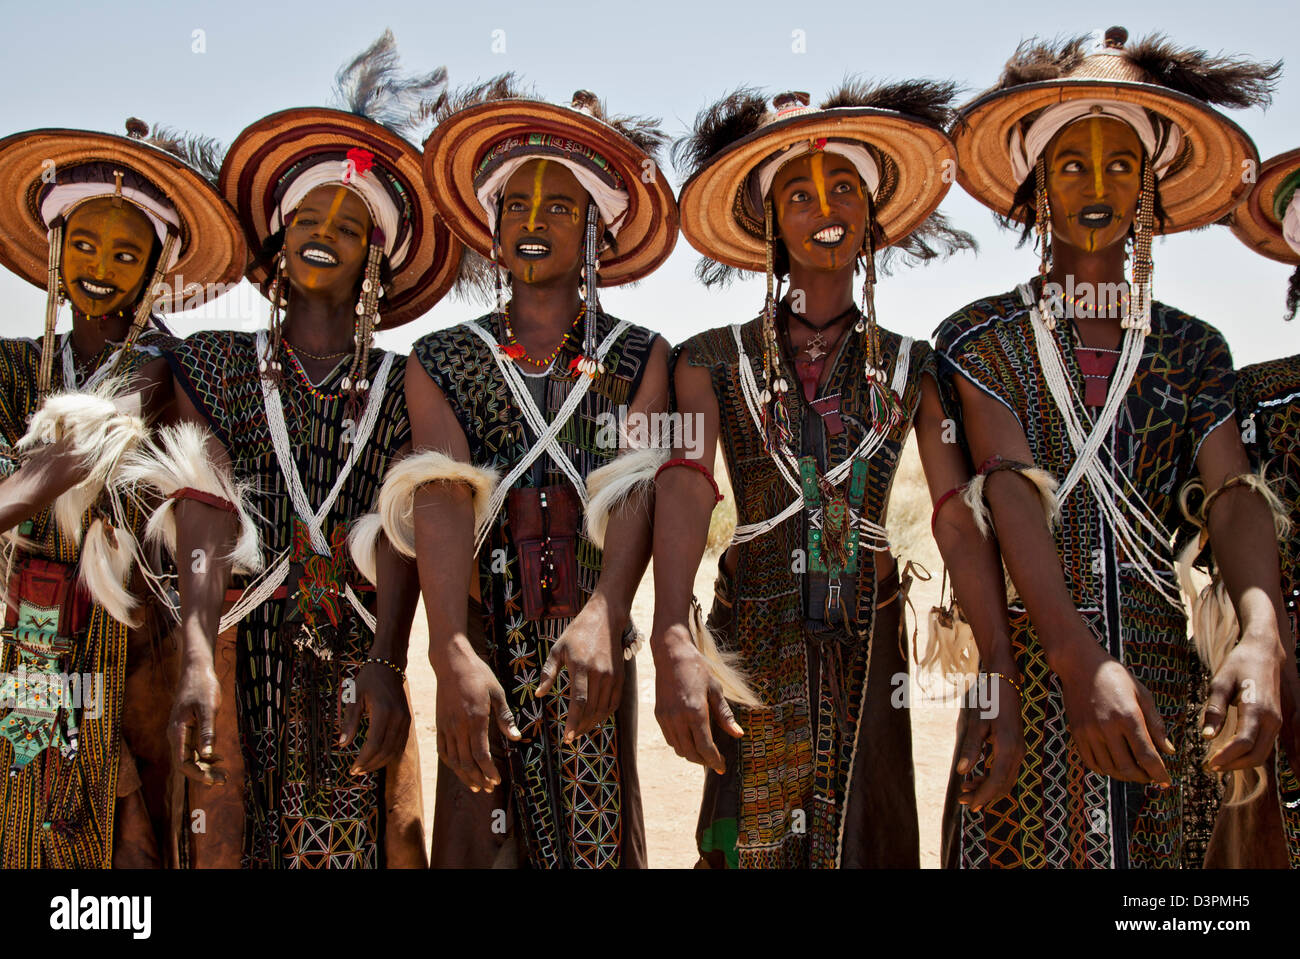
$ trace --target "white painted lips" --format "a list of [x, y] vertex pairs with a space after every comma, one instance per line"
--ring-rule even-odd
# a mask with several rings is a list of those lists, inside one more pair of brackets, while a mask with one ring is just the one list
[[814, 241], [825, 244], [831, 244], [838, 243], [843, 237], [845, 233], [845, 227], [838, 225], [833, 225], [822, 229], [813, 235]]

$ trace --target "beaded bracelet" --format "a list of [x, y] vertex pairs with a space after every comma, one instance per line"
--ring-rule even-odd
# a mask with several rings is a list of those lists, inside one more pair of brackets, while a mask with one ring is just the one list
[[935, 537], [935, 533], [937, 518], [940, 510], [948, 500], [957, 495], [964, 493], [970, 484], [964, 483], [951, 489], [942, 495], [936, 502], [932, 510], [931, 525], [932, 538]]
[[238, 509], [234, 503], [223, 497], [197, 489], [189, 487], [182, 487], [169, 494], [166, 499], [190, 499], [232, 514], [238, 513]]
[[699, 471], [709, 482], [715, 494], [715, 503], [721, 502], [724, 498], [710, 470], [700, 462], [684, 458], [676, 458], [668, 461], [661, 465], [656, 472], [655, 479], [665, 470], [674, 467], [688, 467]]
[[1019, 697], [1023, 702], [1023, 692], [1022, 685], [1001, 672], [994, 671], [984, 672], [983, 675], [1001, 678], [1013, 688]]
[[395, 671], [401, 680], [405, 681], [405, 673], [403, 669], [396, 664], [386, 659], [374, 657], [367, 657], [364, 664], [378, 664], [386, 666]]

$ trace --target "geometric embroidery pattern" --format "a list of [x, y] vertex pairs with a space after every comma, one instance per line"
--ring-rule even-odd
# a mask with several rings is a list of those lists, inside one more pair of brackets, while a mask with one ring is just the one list
[[[972, 815], [962, 807], [959, 864], [965, 867], [1195, 867], [1201, 863], [1218, 800], [1217, 786], [1200, 768], [1201, 748], [1194, 713], [1205, 677], [1188, 636], [1185, 616], [1141, 578], [1110, 530], [1084, 480], [1063, 503], [1054, 536], [1067, 587], [1096, 639], [1150, 691], [1178, 753], [1166, 759], [1175, 785], [1166, 790], [1124, 783], [1086, 770], [1069, 735], [1060, 689], [1024, 609], [1011, 609], [1013, 644], [1025, 681], [1022, 709], [1027, 756], [1012, 795]], [[1195, 473], [1195, 458], [1204, 437], [1232, 417], [1234, 376], [1227, 344], [1212, 326], [1156, 301], [1140, 365], [1105, 442], [1113, 456], [1116, 482], [1127, 481], [1168, 530], [1184, 530], [1176, 494]], [[1050, 395], [1037, 354], [1029, 314], [1017, 290], [968, 305], [944, 322], [935, 334], [948, 404], [958, 416], [953, 375], [961, 375], [1018, 416], [1037, 465], [1061, 481], [1075, 460], [1063, 419]], [[1082, 396], [1083, 378], [1070, 345], [1070, 324], [1061, 322], [1054, 333], [1073, 387]], [[1173, 588], [1172, 570], [1156, 571]]]
[[[622, 732], [616, 715], [568, 745], [561, 739], [567, 714], [568, 669], [561, 669], [551, 694], [535, 698], [541, 667], [572, 619], [524, 619], [520, 560], [509, 530], [508, 509], [502, 508], [494, 518], [478, 560], [482, 616], [489, 661], [502, 686], [523, 738], [504, 743], [510, 763], [512, 795], [530, 867], [609, 868], [621, 865], [626, 836], [619, 759]], [[469, 443], [471, 463], [507, 474], [536, 442], [486, 343], [464, 325], [429, 333], [414, 344], [413, 353], [449, 402]], [[607, 371], [596, 376], [555, 440], [582, 478], [614, 459], [618, 444], [601, 443], [602, 427], [632, 400], [643, 376], [657, 333], [630, 325], [614, 342], [603, 360]], [[551, 423], [581, 376], [569, 368], [581, 343], [571, 336], [565, 340], [548, 376], [541, 378], [539, 412]], [[578, 586], [582, 603], [594, 592], [601, 571], [601, 555], [580, 523], [576, 539]], [[516, 481], [515, 489], [571, 483], [546, 453]], [[619, 321], [600, 312], [595, 317], [596, 341], [602, 342]], [[476, 320], [481, 327], [496, 331], [498, 319], [492, 313]]]
[[[383, 796], [383, 770], [354, 777], [348, 771], [367, 740], [368, 721], [364, 714], [358, 734], [346, 748], [337, 746], [343, 720], [342, 685], [354, 680], [368, 656], [374, 636], [349, 603], [329, 594], [332, 604], [315, 607], [315, 629], [337, 628], [331, 658], [325, 659], [281, 631], [289, 600], [272, 598], [253, 610], [238, 626], [235, 703], [246, 772], [244, 847], [241, 859], [244, 868], [369, 868], [383, 865], [380, 807]], [[411, 440], [404, 395], [404, 363], [393, 363], [374, 429], [321, 526], [334, 555], [316, 558], [296, 534], [298, 522], [274, 448], [266, 415], [253, 333], [206, 331], [194, 334], [167, 355], [177, 383], [186, 391], [230, 456], [236, 478], [252, 481], [251, 510], [257, 521], [264, 561], [296, 548], [307, 569], [302, 582], [325, 593], [336, 580], [351, 585], [373, 614], [374, 598], [341, 542], [354, 519], [372, 509], [391, 460]], [[343, 362], [312, 393], [282, 349], [283, 374], [279, 388], [292, 455], [310, 504], [323, 503], [344, 461], [360, 412], [350, 410], [340, 385], [347, 368]], [[368, 376], [373, 380], [385, 353], [371, 349]], [[292, 575], [285, 583], [293, 592], [300, 580]], [[236, 576], [235, 587], [245, 588], [248, 578]]]

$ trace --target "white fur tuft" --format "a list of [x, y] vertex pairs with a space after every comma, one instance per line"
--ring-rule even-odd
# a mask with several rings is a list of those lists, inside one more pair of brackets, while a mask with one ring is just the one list
[[589, 474], [587, 479], [588, 505], [586, 520], [588, 537], [598, 548], [603, 550], [609, 519], [613, 512], [626, 501], [634, 501], [640, 509], [650, 510], [653, 502], [655, 476], [660, 466], [670, 458], [671, 449], [663, 447], [634, 450], [619, 456], [611, 462]]
[[348, 536], [348, 546], [354, 565], [370, 583], [377, 585], [378, 574], [377, 570], [379, 538], [383, 531], [382, 521], [378, 513], [366, 513], [352, 523]]
[[64, 538], [75, 543], [81, 542], [83, 519], [87, 511], [99, 498], [108, 482], [114, 478], [124, 457], [137, 448], [146, 437], [146, 426], [138, 413], [125, 411], [132, 405], [115, 403], [113, 398], [125, 395], [126, 383], [123, 378], [110, 378], [91, 392], [68, 391], [50, 395], [31, 419], [27, 432], [18, 442], [17, 449], [26, 452], [41, 445], [62, 442], [69, 445], [86, 474], [83, 480], [59, 496], [53, 507], [55, 521]]
[[731, 702], [752, 708], [763, 708], [763, 704], [750, 685], [747, 676], [738, 666], [741, 656], [738, 652], [722, 650], [705, 622], [699, 602], [693, 602], [689, 625], [692, 636], [698, 649], [706, 661], [711, 672], [721, 685], [724, 698]]
[[[1055, 495], [1060, 484], [1047, 471], [1037, 467], [1011, 470], [1033, 484], [1039, 497], [1049, 529], [1054, 528], [1059, 518], [1060, 504]], [[991, 513], [985, 501], [984, 490], [988, 474], [980, 474], [971, 479], [962, 495], [962, 500], [972, 511], [977, 528], [983, 537], [990, 538], [993, 527]]]
[[476, 530], [492, 518], [486, 515], [489, 502], [500, 477], [496, 470], [478, 467], [457, 460], [441, 452], [429, 450], [408, 456], [390, 469], [379, 494], [377, 509], [384, 532], [395, 549], [404, 556], [415, 557], [414, 528], [414, 500], [416, 491], [422, 486], [434, 482], [463, 483], [471, 488]]
[[81, 549], [79, 574], [93, 601], [115, 619], [132, 627], [140, 626], [136, 600], [124, 586], [130, 573], [134, 552], [134, 544], [130, 532], [119, 528], [110, 528], [103, 518], [94, 519], [87, 532]]
[[145, 532], [146, 541], [152, 544], [161, 542], [174, 558], [176, 547], [175, 500], [167, 498], [181, 488], [192, 488], [226, 499], [236, 505], [239, 519], [239, 534], [229, 557], [235, 572], [252, 574], [261, 571], [263, 563], [257, 528], [248, 501], [253, 484], [235, 480], [228, 470], [218, 468], [207, 454], [206, 443], [211, 434], [206, 428], [190, 423], [160, 428], [154, 440], [129, 457], [122, 467], [122, 482], [150, 487], [164, 498], [148, 519]]

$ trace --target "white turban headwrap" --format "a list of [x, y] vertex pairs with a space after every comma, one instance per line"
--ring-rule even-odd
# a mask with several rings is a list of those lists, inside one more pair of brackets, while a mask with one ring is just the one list
[[534, 159], [544, 159], [561, 164], [569, 169], [594, 202], [609, 233], [615, 237], [622, 225], [622, 218], [629, 205], [628, 192], [610, 185], [581, 163], [548, 152], [511, 157], [500, 162], [476, 189], [476, 196], [487, 215], [489, 232], [495, 236], [498, 202], [510, 177], [524, 164]]
[[[849, 159], [857, 170], [870, 194], [874, 197], [879, 186], [880, 178], [879, 168], [866, 147], [858, 143], [830, 140], [826, 140], [822, 148], [823, 152], [839, 154]], [[768, 194], [777, 172], [787, 163], [811, 151], [812, 145], [808, 139], [795, 142], [778, 155], [767, 160], [758, 167], [754, 174], [754, 181], [758, 190], [757, 202], [760, 208]]]
[[374, 224], [383, 234], [384, 252], [388, 256], [390, 267], [395, 270], [403, 263], [409, 251], [411, 236], [410, 231], [401, 231], [401, 215], [394, 200], [379, 179], [380, 174], [372, 169], [364, 173], [357, 172], [355, 165], [350, 161], [331, 158], [316, 163], [299, 173], [286, 189], [269, 223], [270, 233], [278, 232], [285, 224], [287, 216], [295, 210], [309, 192], [320, 186], [331, 185], [343, 186], [354, 193], [365, 203]]
[[1286, 210], [1282, 222], [1283, 235], [1287, 243], [1293, 251], [1300, 255], [1300, 188], [1293, 193]]
[[1013, 174], [1017, 183], [1022, 183], [1034, 169], [1037, 159], [1058, 131], [1077, 120], [1093, 117], [1109, 117], [1126, 123], [1136, 132], [1147, 154], [1151, 159], [1156, 177], [1163, 177], [1182, 147], [1182, 131], [1173, 123], [1162, 123], [1158, 128], [1144, 108], [1136, 104], [1100, 99], [1079, 99], [1060, 103], [1044, 109], [1023, 134], [1019, 124], [1012, 129], [1008, 144]]
[[[160, 241], [164, 245], [169, 232], [180, 233], [180, 219], [172, 204], [162, 202], [135, 188], [124, 186], [119, 191], [115, 182], [105, 182], [80, 182], [54, 185], [49, 189], [41, 203], [40, 213], [48, 229], [50, 223], [84, 201], [94, 198], [120, 196], [139, 209], [150, 221]], [[175, 243], [169, 263], [160, 264], [162, 271], [170, 270], [180, 257], [180, 243]]]

